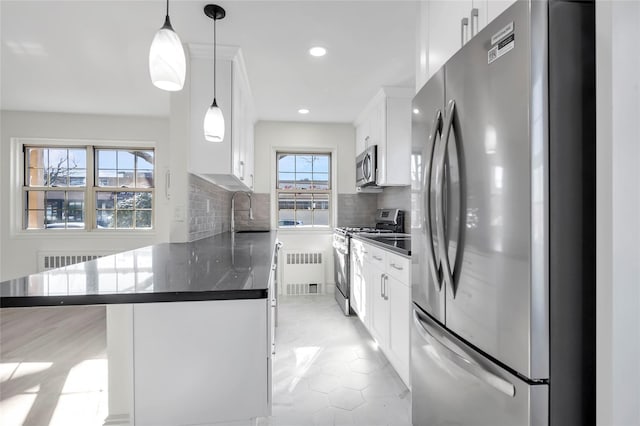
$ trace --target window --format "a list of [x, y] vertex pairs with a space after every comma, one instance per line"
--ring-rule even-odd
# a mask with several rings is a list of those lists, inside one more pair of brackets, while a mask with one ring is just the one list
[[154, 149], [146, 149], [42, 146], [24, 146], [24, 229], [151, 229], [153, 221]]
[[330, 175], [331, 155], [323, 153], [277, 153], [277, 185], [276, 189], [278, 202], [278, 228], [290, 228], [329, 227], [330, 221], [331, 182]]
[[150, 190], [153, 186], [153, 151], [149, 150], [95, 149], [96, 165], [96, 189], [95, 193], [96, 207], [96, 224], [98, 228], [139, 229], [150, 229], [152, 222], [152, 202], [153, 194]]

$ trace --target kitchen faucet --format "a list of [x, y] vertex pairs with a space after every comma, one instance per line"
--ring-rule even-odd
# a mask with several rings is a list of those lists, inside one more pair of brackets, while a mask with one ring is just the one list
[[[236, 194], [240, 193], [244, 193], [248, 197], [249, 201], [249, 210], [248, 208], [249, 216], [249, 220], [253, 221], [252, 200], [251, 193], [243, 191], [237, 191], [232, 194], [231, 201], [231, 233], [235, 233], [235, 198]], [[237, 210], [240, 211], [248, 211], [246, 210]]]

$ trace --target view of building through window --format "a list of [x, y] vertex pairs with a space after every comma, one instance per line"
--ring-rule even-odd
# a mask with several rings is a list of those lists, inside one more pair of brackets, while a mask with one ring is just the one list
[[[91, 147], [56, 147], [28, 146], [23, 149], [25, 154], [24, 179], [24, 229], [151, 229], [153, 224], [154, 151], [150, 149], [141, 150], [129, 149], [106, 149]], [[87, 206], [96, 206], [91, 211], [87, 211]], [[93, 162], [87, 158], [94, 158]]]
[[[138, 151], [107, 149], [96, 149], [96, 156], [97, 171], [96, 176], [96, 186], [100, 188], [96, 193], [96, 223], [99, 228], [150, 228], [152, 224], [152, 192], [147, 189], [153, 188], [153, 174], [154, 154], [152, 150]], [[109, 192], [102, 190], [109, 188]]]
[[331, 155], [324, 153], [277, 153], [277, 182], [278, 216], [278, 227], [328, 227], [330, 223], [331, 182], [330, 178], [331, 162]]
[[85, 228], [85, 202], [87, 179], [87, 153], [85, 148], [58, 148], [26, 147], [25, 152], [25, 228], [30, 229], [57, 228]]

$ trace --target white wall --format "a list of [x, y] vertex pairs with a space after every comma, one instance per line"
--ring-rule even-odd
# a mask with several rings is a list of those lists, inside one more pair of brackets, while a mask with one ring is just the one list
[[[0, 168], [0, 245], [0, 279], [4, 280], [37, 272], [37, 251], [121, 251], [169, 240], [169, 203], [164, 194], [165, 172], [169, 166], [169, 120], [159, 118], [106, 116], [71, 114], [1, 111]], [[12, 197], [10, 170], [12, 161], [19, 161], [11, 156], [11, 141], [12, 137], [35, 138], [52, 138], [121, 141], [154, 141], [156, 145], [156, 155], [155, 230], [148, 233], [129, 233], [125, 232], [107, 233], [88, 232], [80, 234], [76, 232], [72, 235], [60, 233], [43, 235], [24, 235], [11, 230], [10, 212], [19, 201]]]
[[271, 189], [275, 187], [275, 163], [270, 160], [273, 150], [281, 148], [286, 149], [314, 148], [336, 150], [337, 154], [334, 163], [337, 167], [337, 185], [338, 193], [356, 193], [355, 180], [355, 129], [352, 124], [285, 122], [271, 122], [261, 121], [256, 124], [255, 131], [255, 193], [271, 193]]
[[640, 178], [640, 44], [640, 3], [636, 1], [596, 1], [597, 55], [597, 141], [597, 192], [598, 196], [597, 225], [597, 340], [597, 424], [603, 426], [640, 425]]
[[[355, 130], [352, 124], [285, 122], [263, 122], [256, 123], [255, 134], [255, 192], [272, 194], [271, 201], [271, 226], [273, 230], [276, 224], [275, 195], [275, 172], [276, 168], [275, 151], [282, 149], [302, 150], [307, 149], [329, 150], [333, 152], [333, 163], [335, 167], [332, 174], [333, 186], [340, 193], [355, 193]], [[294, 230], [280, 231], [277, 236], [283, 243], [285, 249], [295, 249], [322, 250], [326, 253], [325, 274], [327, 284], [333, 284], [333, 256], [331, 255], [332, 229], [322, 231], [312, 231]], [[334, 209], [334, 221], [336, 217], [337, 193], [334, 193], [333, 203]]]

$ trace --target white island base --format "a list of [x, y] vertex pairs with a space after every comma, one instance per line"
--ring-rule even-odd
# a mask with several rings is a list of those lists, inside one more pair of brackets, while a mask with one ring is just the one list
[[271, 368], [268, 299], [229, 300], [155, 303], [144, 303], [129, 305], [107, 305], [107, 331], [109, 366], [109, 415], [104, 425], [166, 426], [193, 425], [205, 425], [243, 421], [271, 414]]

